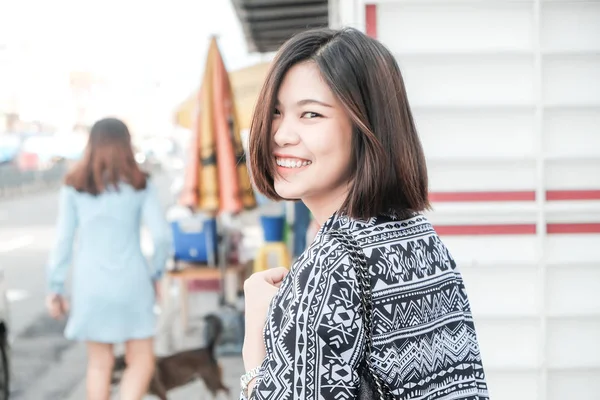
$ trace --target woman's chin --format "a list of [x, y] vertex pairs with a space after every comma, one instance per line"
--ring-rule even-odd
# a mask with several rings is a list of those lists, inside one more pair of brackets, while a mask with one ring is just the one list
[[295, 185], [291, 184], [288, 182], [278, 182], [276, 181], [274, 185], [275, 190], [278, 195], [284, 199], [289, 200], [296, 200], [301, 199], [302, 190]]

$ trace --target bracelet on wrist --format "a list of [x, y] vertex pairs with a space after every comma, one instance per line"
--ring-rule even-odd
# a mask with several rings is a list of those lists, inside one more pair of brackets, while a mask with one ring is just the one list
[[262, 369], [261, 365], [245, 373], [240, 379], [240, 383], [242, 391], [247, 398], [248, 396], [248, 391], [247, 391], [249, 383], [258, 376]]

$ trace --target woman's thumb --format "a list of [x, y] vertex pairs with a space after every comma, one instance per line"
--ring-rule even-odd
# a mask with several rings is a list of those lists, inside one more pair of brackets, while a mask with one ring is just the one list
[[276, 285], [280, 284], [288, 273], [289, 272], [287, 268], [283, 267], [277, 267], [279, 268], [275, 268], [268, 270], [268, 273], [266, 277], [268, 282], [272, 284]]

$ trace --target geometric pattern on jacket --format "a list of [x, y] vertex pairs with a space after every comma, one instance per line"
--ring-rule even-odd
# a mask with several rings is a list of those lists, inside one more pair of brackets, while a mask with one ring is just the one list
[[334, 214], [321, 228], [313, 243], [294, 264], [271, 304], [264, 334], [267, 355], [252, 394], [252, 399], [263, 400], [356, 399], [359, 380], [358, 370], [363, 358], [365, 339], [361, 316], [360, 293], [354, 268], [343, 245], [327, 233], [332, 229], [350, 231], [366, 255], [371, 280], [373, 309], [372, 316], [373, 336], [372, 362], [378, 374], [397, 400], [483, 400], [489, 398], [475, 327], [463, 280], [452, 257], [426, 218], [418, 213], [401, 220], [397, 215], [389, 214], [361, 221]]

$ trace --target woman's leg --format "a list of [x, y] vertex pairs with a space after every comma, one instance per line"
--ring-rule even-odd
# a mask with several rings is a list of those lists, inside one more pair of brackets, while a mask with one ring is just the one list
[[155, 369], [155, 361], [153, 339], [149, 339], [131, 340], [126, 343], [125, 347], [126, 368], [121, 381], [120, 390], [120, 400], [141, 400], [147, 392], [151, 380]]
[[113, 345], [104, 343], [88, 342], [87, 344], [88, 360], [86, 381], [87, 393], [87, 400], [109, 400], [110, 396], [111, 380], [111, 376], [114, 363]]

